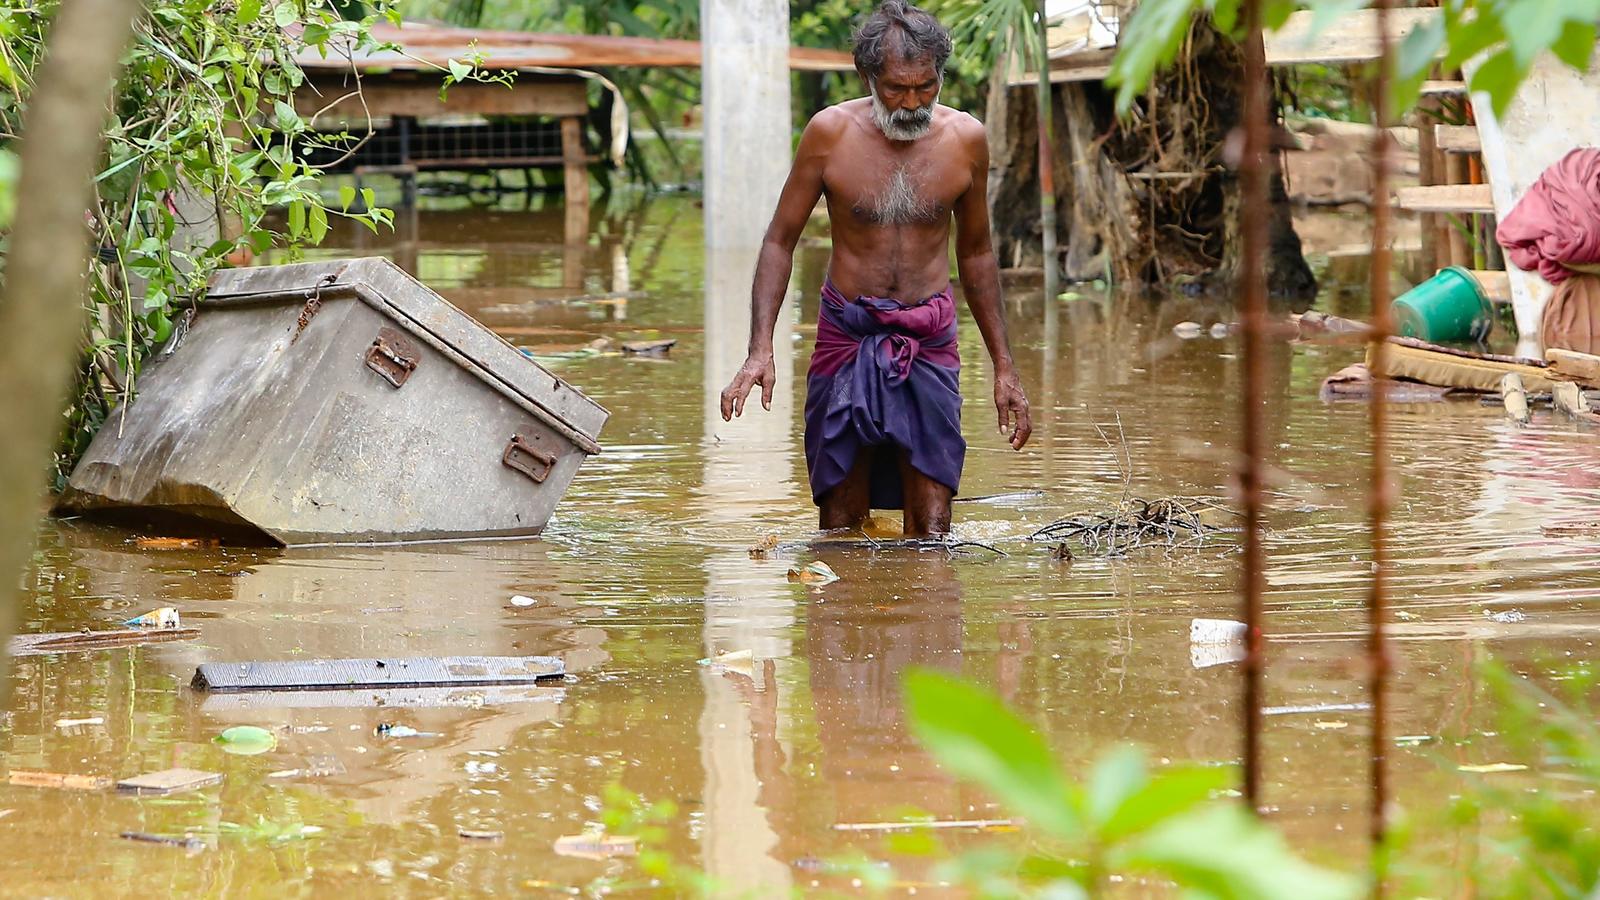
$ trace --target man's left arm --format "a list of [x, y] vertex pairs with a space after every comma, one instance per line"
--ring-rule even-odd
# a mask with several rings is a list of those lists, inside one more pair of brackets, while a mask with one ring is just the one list
[[983, 128], [973, 120], [962, 131], [962, 143], [972, 168], [971, 185], [955, 204], [957, 267], [963, 292], [993, 362], [995, 376], [994, 395], [1001, 433], [1005, 433], [1010, 425], [1010, 445], [1019, 451], [1032, 435], [1029, 406], [1014, 367], [1004, 321], [997, 262], [992, 246], [987, 199], [988, 149]]

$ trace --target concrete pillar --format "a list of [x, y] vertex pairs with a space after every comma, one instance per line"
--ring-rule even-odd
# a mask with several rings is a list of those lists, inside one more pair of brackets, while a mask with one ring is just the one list
[[790, 163], [792, 130], [788, 60], [789, 40], [789, 12], [787, 0], [701, 0], [704, 207], [706, 248], [758, 245], [773, 212]]

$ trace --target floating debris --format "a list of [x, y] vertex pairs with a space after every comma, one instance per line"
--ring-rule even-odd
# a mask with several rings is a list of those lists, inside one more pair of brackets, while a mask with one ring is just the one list
[[1281, 706], [1267, 707], [1262, 710], [1263, 716], [1331, 712], [1349, 712], [1370, 710], [1370, 703], [1361, 702], [1359, 703], [1342, 703]]
[[621, 346], [624, 353], [630, 355], [665, 356], [671, 348], [677, 344], [677, 339], [660, 339], [656, 340], [645, 340], [624, 342]]
[[11, 656], [26, 656], [65, 652], [82, 652], [113, 649], [147, 644], [193, 639], [200, 635], [199, 629], [179, 627], [162, 629], [132, 628], [92, 631], [45, 633], [17, 636], [10, 641], [9, 652]]
[[1018, 826], [1017, 820], [1008, 819], [971, 819], [969, 820], [911, 820], [895, 822], [836, 823], [833, 827], [834, 831], [850, 832], [869, 832], [910, 830], [973, 829], [985, 831], [1015, 831]]
[[173, 607], [163, 607], [127, 620], [123, 624], [130, 627], [142, 628], [176, 629], [181, 627], [181, 621], [179, 611]]
[[637, 855], [638, 837], [608, 835], [602, 832], [590, 832], [584, 834], [564, 836], [557, 839], [554, 843], [554, 850], [558, 855], [599, 860], [615, 857]]
[[810, 563], [803, 567], [793, 567], [787, 572], [787, 577], [790, 582], [821, 586], [838, 581], [840, 577], [826, 563], [819, 560]]
[[764, 560], [779, 546], [780, 540], [778, 535], [774, 533], [763, 537], [748, 549], [748, 556], [754, 560]]
[[257, 726], [243, 725], [228, 728], [212, 739], [218, 745], [226, 752], [235, 755], [256, 755], [268, 752], [276, 748], [278, 739], [273, 732]]
[[1313, 727], [1322, 730], [1341, 730], [1347, 728], [1349, 723], [1341, 720], [1333, 721], [1318, 720], [1313, 722]]
[[1211, 501], [1200, 498], [1171, 497], [1152, 500], [1134, 498], [1124, 502], [1114, 513], [1084, 514], [1058, 520], [1039, 529], [1029, 536], [1031, 541], [1057, 544], [1074, 540], [1087, 554], [1108, 557], [1120, 557], [1138, 549], [1159, 548], [1169, 552], [1182, 549], [1197, 549], [1211, 536], [1227, 530], [1214, 523], [1215, 513], [1232, 513]]
[[58, 788], [62, 789], [88, 791], [100, 791], [109, 789], [113, 782], [110, 777], [58, 773], [39, 771], [14, 770], [8, 773], [8, 784], [16, 786]]
[[165, 835], [130, 831], [120, 832], [120, 838], [139, 842], [178, 847], [191, 852], [196, 852], [206, 849], [206, 843], [201, 839], [190, 834], [180, 835]]
[[420, 737], [425, 738], [442, 736], [437, 733], [420, 731], [407, 725], [388, 723], [381, 723], [373, 730], [376, 736], [386, 738], [407, 738]]
[[58, 719], [55, 723], [55, 727], [61, 729], [70, 729], [85, 726], [104, 724], [104, 718], [99, 716], [79, 718], [66, 718]]
[[1224, 644], [1242, 642], [1248, 637], [1249, 629], [1246, 623], [1231, 620], [1196, 618], [1191, 621], [1190, 634], [1190, 642], [1196, 644]]
[[191, 791], [220, 784], [224, 778], [222, 774], [184, 768], [174, 768], [132, 777], [116, 782], [117, 790], [138, 795], [152, 794], [163, 795]]
[[515, 595], [510, 598], [510, 602], [512, 606], [522, 608], [531, 607], [539, 603], [535, 598], [524, 595]]
[[1485, 609], [1484, 616], [1489, 621], [1502, 624], [1510, 624], [1519, 623], [1524, 621], [1528, 618], [1524, 613], [1518, 610], [1510, 610], [1498, 612], [1491, 612]]
[[1198, 338], [1205, 332], [1199, 323], [1190, 321], [1184, 321], [1174, 325], [1172, 331], [1174, 335], [1183, 340], [1189, 340]]
[[1506, 763], [1491, 763], [1487, 764], [1467, 765], [1458, 765], [1458, 771], [1485, 774], [1512, 772], [1528, 770], [1528, 766], [1520, 764]]
[[220, 540], [214, 539], [164, 537], [141, 537], [133, 539], [135, 546], [141, 549], [166, 550], [194, 549], [215, 547], [220, 546]]
[[743, 675], [754, 680], [754, 666], [755, 662], [753, 651], [746, 649], [719, 653], [712, 656], [698, 661], [700, 665], [709, 667], [715, 670], [730, 672]]
[[490, 842], [503, 840], [504, 832], [498, 831], [458, 829], [458, 836], [465, 840]]

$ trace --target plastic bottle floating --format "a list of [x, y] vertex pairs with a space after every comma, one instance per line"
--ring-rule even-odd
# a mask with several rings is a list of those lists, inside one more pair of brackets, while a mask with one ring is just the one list
[[149, 628], [172, 629], [181, 627], [179, 611], [172, 607], [162, 607], [125, 621], [125, 625], [137, 628]]

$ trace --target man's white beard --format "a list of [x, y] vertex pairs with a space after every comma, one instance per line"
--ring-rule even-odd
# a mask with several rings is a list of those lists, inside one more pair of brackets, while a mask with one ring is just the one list
[[937, 103], [938, 93], [929, 104], [914, 112], [902, 111], [890, 111], [877, 94], [875, 81], [870, 88], [874, 122], [886, 137], [895, 141], [914, 141], [926, 135], [931, 128], [933, 111]]

